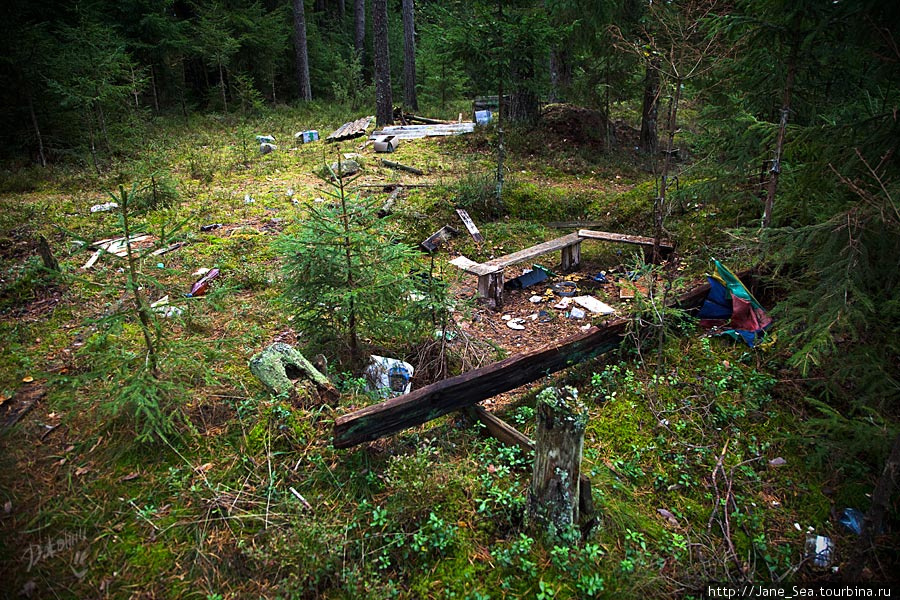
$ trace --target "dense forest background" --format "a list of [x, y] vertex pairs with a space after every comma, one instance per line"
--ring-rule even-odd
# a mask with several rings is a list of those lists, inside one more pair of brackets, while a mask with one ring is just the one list
[[[895, 486], [900, 464], [900, 302], [896, 296], [900, 277], [900, 3], [873, 0], [684, 0], [661, 2], [640, 0], [354, 1], [142, 0], [43, 2], [6, 1], [0, 34], [6, 42], [0, 61], [0, 193], [29, 193], [57, 173], [80, 171], [97, 187], [110, 189], [131, 179], [139, 162], [143, 177], [166, 170], [163, 149], [147, 147], [160, 131], [174, 132], [201, 117], [250, 139], [245, 120], [307, 109], [344, 121], [375, 113], [383, 126], [396, 105], [425, 116], [471, 119], [471, 100], [488, 94], [506, 98], [481, 146], [465, 150], [496, 155], [502, 182], [504, 150], [525, 156], [536, 148], [528, 137], [557, 102], [589, 109], [603, 118], [583, 123], [591, 152], [617, 160], [626, 154], [653, 182], [644, 188], [649, 205], [641, 230], [658, 238], [692, 236], [684, 206], [704, 206], [715, 221], [717, 248], [760, 265], [777, 303], [778, 340], [790, 349], [778, 376], [812, 415], [789, 439], [815, 439], [817, 457], [832, 462], [836, 476], [861, 481], [858, 497], [871, 498], [850, 576], [858, 577], [871, 556], [869, 543], [897, 513]], [[712, 241], [696, 238], [685, 244], [699, 255], [711, 252]], [[680, 210], [677, 236], [670, 225]], [[241, 161], [250, 164], [245, 146]]]

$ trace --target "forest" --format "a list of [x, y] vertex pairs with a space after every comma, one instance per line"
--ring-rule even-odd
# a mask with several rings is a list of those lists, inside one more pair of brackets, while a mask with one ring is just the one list
[[8, 0], [0, 27], [6, 42], [0, 61], [0, 596], [35, 598], [537, 598], [709, 598], [719, 589], [887, 591], [900, 570], [900, 155], [900, 4], [873, 0], [292, 0], [83, 0], [71, 2]]

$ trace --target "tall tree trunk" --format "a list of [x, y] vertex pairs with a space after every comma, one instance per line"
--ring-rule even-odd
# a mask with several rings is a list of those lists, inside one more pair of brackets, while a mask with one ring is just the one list
[[361, 66], [365, 63], [364, 59], [365, 47], [365, 28], [366, 23], [365, 14], [365, 0], [355, 0], [354, 7], [354, 20], [355, 24], [354, 47], [355, 52]]
[[345, 0], [339, 0], [339, 14], [341, 25], [342, 32], [343, 30], [346, 13], [346, 5]]
[[155, 70], [153, 65], [151, 63], [150, 68], [150, 79], [152, 94], [155, 115], [159, 115], [159, 105], [157, 88], [156, 81]]
[[374, 60], [376, 95], [376, 126], [384, 126], [393, 124], [393, 105], [391, 86], [390, 61], [388, 39], [388, 17], [386, 0], [373, 0], [372, 8], [373, 12], [374, 54]]
[[795, 77], [799, 40], [795, 38], [792, 44], [788, 60], [787, 71], [778, 135], [776, 139], [775, 152], [772, 164], [767, 190], [762, 226], [770, 227], [774, 202], [781, 168], [781, 158], [785, 137], [786, 128], [791, 105], [791, 100]]
[[312, 96], [310, 83], [306, 25], [304, 0], [293, 0], [293, 31], [296, 62], [296, 73], [298, 84], [300, 99], [304, 101], [312, 101]]
[[30, 116], [38, 144], [39, 156], [42, 167], [46, 167], [47, 164], [42, 137], [39, 127], [33, 103], [33, 98], [29, 89], [28, 96], [28, 103]]
[[[503, 123], [505, 116], [503, 108], [504, 104], [504, 78], [505, 74], [502, 67], [502, 55], [497, 59], [498, 70], [497, 74], [498, 88], [498, 106], [497, 123], [498, 145], [496, 180], [496, 198], [498, 205], [502, 205], [502, 194], [504, 182], [504, 160], [505, 156]], [[498, 0], [498, 10], [497, 27], [498, 41], [496, 49], [500, 54], [504, 51], [503, 34], [503, 0]]]
[[402, 17], [404, 33], [404, 104], [412, 110], [418, 110], [416, 90], [415, 38], [414, 11], [414, 0], [402, 0]]
[[223, 103], [223, 110], [226, 114], [228, 112], [227, 99], [225, 83], [224, 78], [224, 68], [223, 63], [220, 59], [218, 62], [218, 67], [220, 82], [220, 86]]
[[656, 154], [658, 147], [658, 133], [657, 129], [658, 115], [658, 104], [660, 87], [659, 78], [659, 59], [655, 58], [647, 63], [644, 84], [640, 138], [640, 146], [644, 151], [652, 156]]

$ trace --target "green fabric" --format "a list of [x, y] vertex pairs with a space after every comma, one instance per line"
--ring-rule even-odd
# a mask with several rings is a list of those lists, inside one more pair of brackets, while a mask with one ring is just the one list
[[737, 297], [750, 302], [753, 307], [759, 309], [763, 309], [762, 305], [758, 302], [734, 274], [717, 260], [713, 259], [717, 272], [717, 279], [724, 285]]

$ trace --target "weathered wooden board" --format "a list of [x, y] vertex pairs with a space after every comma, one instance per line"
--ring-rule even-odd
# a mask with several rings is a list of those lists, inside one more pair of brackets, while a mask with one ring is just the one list
[[465, 209], [456, 209], [457, 213], [469, 232], [474, 240], [479, 243], [484, 242], [484, 239], [474, 222]]
[[526, 452], [534, 449], [534, 443], [531, 439], [479, 405], [475, 405], [467, 409], [467, 414], [484, 424], [488, 433], [500, 441], [508, 445], [516, 445]]
[[444, 226], [421, 243], [420, 246], [430, 253], [435, 251], [441, 244], [452, 237], [458, 236], [458, 231], [454, 228], [448, 225]]
[[[628, 318], [617, 318], [600, 327], [592, 327], [588, 331], [562, 340], [559, 344], [547, 346], [532, 352], [514, 355], [506, 359], [430, 385], [406, 394], [355, 411], [337, 418], [333, 430], [333, 444], [335, 448], [347, 448], [392, 434], [407, 428], [419, 425], [454, 411], [470, 406], [501, 393], [506, 392], [578, 363], [594, 358], [616, 347], [620, 342], [626, 330]], [[670, 305], [686, 309], [700, 307], [709, 290], [709, 284], [703, 284], [680, 297]]]
[[[577, 233], [578, 237], [603, 241], [626, 243], [652, 247], [654, 243], [654, 238], [648, 237], [597, 231], [585, 229], [581, 229]], [[660, 240], [660, 247], [670, 251], [674, 249], [674, 244], [668, 240]]]
[[374, 118], [373, 116], [368, 116], [344, 124], [327, 137], [325, 141], [337, 141], [354, 138], [364, 135]]
[[581, 239], [578, 233], [574, 233], [545, 242], [513, 253], [505, 256], [496, 258], [483, 263], [486, 266], [503, 268], [521, 262], [527, 261], [538, 256], [557, 250], [558, 250], [581, 243]]

